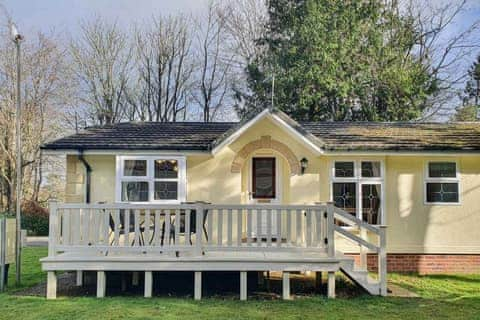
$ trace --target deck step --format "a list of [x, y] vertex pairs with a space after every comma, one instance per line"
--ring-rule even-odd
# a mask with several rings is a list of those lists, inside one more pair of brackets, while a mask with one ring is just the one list
[[369, 276], [367, 270], [362, 270], [355, 267], [354, 259], [345, 256], [340, 264], [340, 269], [346, 276], [364, 289], [369, 293], [373, 295], [380, 295], [380, 287], [379, 282]]

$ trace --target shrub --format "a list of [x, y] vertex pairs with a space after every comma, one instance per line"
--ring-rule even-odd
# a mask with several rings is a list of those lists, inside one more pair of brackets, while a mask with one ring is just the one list
[[27, 230], [28, 234], [32, 235], [41, 236], [48, 236], [49, 218], [49, 214], [47, 209], [42, 207], [41, 205], [34, 201], [25, 201], [22, 206], [22, 228]]

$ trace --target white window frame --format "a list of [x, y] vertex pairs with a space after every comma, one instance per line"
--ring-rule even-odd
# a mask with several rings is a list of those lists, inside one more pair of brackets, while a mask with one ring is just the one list
[[[456, 206], [461, 205], [461, 197], [462, 191], [461, 193], [460, 173], [458, 160], [454, 159], [444, 159], [440, 160], [429, 160], [425, 162], [424, 169], [424, 205], [430, 206], [434, 205], [451, 206]], [[427, 197], [427, 183], [457, 183], [458, 187], [458, 202], [428, 202]], [[455, 163], [456, 169], [455, 171], [457, 176], [453, 177], [429, 177], [429, 165], [432, 163]]]
[[[178, 204], [186, 201], [186, 158], [183, 156], [159, 155], [155, 156], [122, 156], [116, 155], [116, 202], [121, 203], [144, 204], [155, 204], [159, 203], [164, 204]], [[122, 201], [121, 195], [122, 191], [122, 182], [142, 182], [144, 181], [148, 182], [149, 188], [149, 200], [145, 202], [132, 202]], [[176, 200], [154, 200], [154, 187], [156, 181], [173, 181], [178, 182], [178, 189], [177, 193], [178, 197]], [[155, 178], [155, 173], [154, 164], [155, 160], [176, 160], [178, 165], [178, 177], [173, 179], [159, 178]], [[124, 176], [124, 166], [125, 160], [147, 160], [147, 176]]]
[[[334, 201], [333, 188], [333, 183], [356, 183], [356, 218], [363, 220], [362, 193], [362, 186], [366, 184], [369, 185], [381, 185], [381, 193], [380, 197], [381, 201], [379, 220], [380, 225], [386, 225], [386, 215], [385, 211], [386, 205], [386, 200], [385, 182], [386, 178], [385, 173], [385, 163], [384, 159], [379, 159], [364, 158], [355, 160], [345, 159], [332, 160], [330, 175], [330, 201]], [[361, 177], [361, 166], [362, 162], [380, 162], [380, 177]], [[339, 162], [354, 162], [354, 177], [335, 177], [335, 165]]]

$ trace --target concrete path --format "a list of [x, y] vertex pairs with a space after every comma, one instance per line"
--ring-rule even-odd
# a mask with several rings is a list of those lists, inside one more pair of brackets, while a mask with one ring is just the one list
[[48, 237], [39, 237], [29, 236], [28, 238], [27, 236], [26, 246], [29, 247], [44, 247], [48, 246]]

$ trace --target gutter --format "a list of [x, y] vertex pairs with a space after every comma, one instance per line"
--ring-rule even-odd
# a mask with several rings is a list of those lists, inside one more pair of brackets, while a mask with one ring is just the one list
[[90, 165], [86, 160], [84, 157], [83, 150], [81, 149], [79, 149], [78, 160], [82, 162], [85, 168], [86, 172], [86, 203], [88, 204], [90, 203], [91, 193], [91, 175], [92, 169]]

